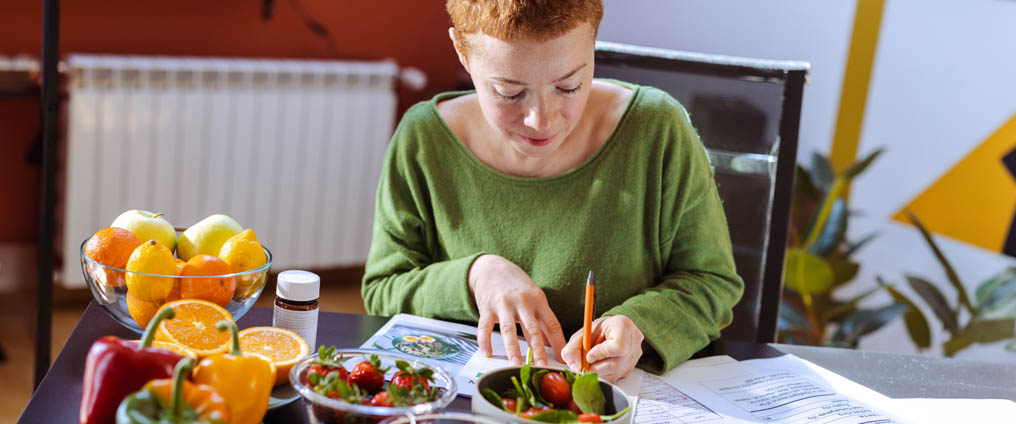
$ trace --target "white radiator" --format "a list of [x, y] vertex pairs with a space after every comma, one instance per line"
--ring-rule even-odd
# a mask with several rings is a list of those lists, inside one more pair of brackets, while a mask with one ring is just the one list
[[252, 228], [274, 255], [273, 271], [298, 268], [324, 268], [364, 263], [369, 246], [375, 194], [383, 156], [394, 126], [398, 67], [390, 62], [332, 62], [78, 55], [70, 57], [69, 125], [62, 238], [63, 270], [60, 280], [68, 287], [83, 287], [78, 258], [81, 242], [99, 229], [106, 227], [124, 210], [139, 209], [160, 212], [175, 226], [188, 226], [209, 215], [220, 212], [236, 218], [245, 228]]

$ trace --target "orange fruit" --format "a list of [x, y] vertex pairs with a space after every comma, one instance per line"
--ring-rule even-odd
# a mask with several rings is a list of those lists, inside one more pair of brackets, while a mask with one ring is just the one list
[[232, 320], [230, 313], [220, 306], [214, 303], [198, 299], [181, 299], [164, 304], [161, 308], [172, 307], [175, 312], [175, 318], [163, 320], [160, 324], [156, 332], [155, 340], [175, 343], [194, 352], [198, 358], [227, 351], [231, 341], [231, 336], [229, 332], [219, 332], [215, 327], [216, 323], [223, 320]]
[[126, 278], [126, 284], [129, 292], [133, 292], [136, 299], [156, 302], [164, 302], [173, 290], [175, 278], [161, 276], [177, 276], [177, 268], [176, 263], [171, 251], [159, 242], [154, 240], [149, 240], [139, 245], [133, 252], [128, 260], [125, 268], [128, 272]]
[[304, 339], [296, 333], [290, 330], [274, 327], [252, 327], [239, 331], [238, 335], [241, 351], [259, 354], [268, 358], [276, 365], [276, 385], [289, 381], [290, 370], [295, 363], [310, 354], [310, 348]]
[[202, 299], [224, 306], [231, 300], [237, 285], [235, 277], [216, 277], [232, 273], [229, 265], [224, 261], [214, 256], [201, 254], [193, 257], [186, 262], [181, 271], [180, 275], [189, 277], [194, 276], [199, 276], [204, 278], [181, 278], [179, 297], [185, 299]]
[[138, 299], [133, 292], [128, 291], [126, 295], [126, 302], [128, 307], [128, 311], [130, 315], [134, 320], [142, 329], [146, 328], [148, 324], [154, 316], [160, 307], [160, 303], [151, 301]]
[[[151, 347], [153, 347], [170, 351], [177, 353], [195, 360], [198, 359], [194, 352], [182, 346], [175, 343], [160, 341], [153, 341]], [[140, 343], [140, 340], [131, 340], [136, 343]]]
[[[131, 231], [122, 228], [110, 227], [98, 231], [87, 241], [84, 247], [84, 254], [93, 260], [104, 265], [121, 269], [126, 269], [126, 264], [132, 253], [141, 243]], [[125, 281], [124, 273], [120, 271], [104, 268], [102, 273], [95, 273], [94, 277], [100, 279], [100, 283], [110, 286], [122, 286]]]

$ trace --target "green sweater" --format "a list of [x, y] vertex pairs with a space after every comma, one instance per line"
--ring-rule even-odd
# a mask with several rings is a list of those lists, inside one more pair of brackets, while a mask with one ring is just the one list
[[500, 173], [478, 160], [452, 132], [437, 112], [436, 103], [465, 93], [443, 93], [408, 110], [397, 128], [387, 152], [377, 194], [373, 236], [361, 290], [368, 313], [387, 316], [399, 313], [474, 323], [480, 318], [466, 284], [471, 263], [484, 252], [501, 255], [524, 269], [543, 290], [567, 337], [581, 329], [585, 279], [589, 270], [596, 272], [596, 314], [628, 316], [644, 334], [651, 349], [645, 352], [639, 366], [656, 374], [668, 371], [708, 344], [732, 319], [731, 309], [741, 296], [743, 283], [735, 270], [728, 230], [708, 159], [685, 110], [674, 98], [655, 88], [623, 84], [635, 90], [631, 102], [606, 143], [585, 163], [560, 175], [542, 178], [521, 178]]

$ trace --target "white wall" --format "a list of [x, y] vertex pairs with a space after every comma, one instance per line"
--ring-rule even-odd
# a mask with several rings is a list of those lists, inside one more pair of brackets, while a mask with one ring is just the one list
[[[917, 231], [910, 226], [889, 222], [889, 218], [937, 180], [1016, 113], [1016, 2], [935, 0], [918, 2], [887, 1], [859, 148], [862, 153], [886, 145], [887, 151], [872, 168], [857, 181], [852, 190], [852, 204], [866, 213], [851, 223], [850, 232], [855, 238], [874, 230], [882, 232], [879, 238], [860, 252], [857, 258], [863, 264], [856, 282], [872, 281], [876, 273], [902, 283], [903, 272], [920, 275], [946, 286], [947, 279]], [[937, 235], [936, 239], [972, 295], [974, 287], [989, 277], [1016, 263], [1015, 259]], [[862, 347], [910, 351], [915, 349], [894, 340], [903, 330], [902, 323], [896, 323], [897, 330], [889, 328], [863, 341]], [[1002, 353], [998, 350], [970, 349], [966, 356], [1016, 361], [1016, 355]], [[948, 335], [939, 328], [933, 352], [939, 352], [938, 345]], [[950, 286], [943, 289], [950, 301], [956, 301]], [[931, 310], [925, 310], [926, 317], [932, 317]]]
[[[860, 251], [861, 273], [843, 294], [848, 295], [873, 287], [875, 274], [900, 283], [905, 272], [916, 273], [944, 286], [945, 293], [952, 293], [943, 272], [914, 228], [890, 221], [891, 216], [928, 187], [1016, 113], [1016, 2], [995, 0], [967, 1], [962, 0], [886, 1], [858, 154], [863, 154], [884, 145], [888, 152], [852, 186], [852, 207], [864, 213], [851, 221], [850, 236], [856, 239], [872, 231], [880, 231], [880, 237]], [[649, 46], [741, 56], [808, 61], [813, 65], [804, 95], [798, 158], [807, 160], [814, 150], [824, 154], [830, 151], [856, 4], [856, 0], [755, 2], [744, 0], [635, 1], [605, 0], [606, 13], [600, 28], [600, 39]], [[939, 236], [937, 240], [971, 290], [988, 276], [1016, 263], [1012, 258]], [[884, 351], [914, 352], [901, 320], [862, 341], [861, 348]], [[1001, 353], [1001, 345], [969, 347], [962, 356], [1016, 361], [1016, 354]], [[936, 332], [932, 354], [947, 337], [929, 310], [924, 310]], [[887, 295], [870, 303], [885, 304]], [[910, 293], [905, 283], [899, 288]]]
[[798, 158], [808, 158], [814, 150], [828, 154], [833, 132], [855, 5], [854, 0], [821, 1], [797, 0], [781, 0], [773, 3], [743, 0], [699, 0], [677, 1], [655, 0], [605, 0], [605, 14], [600, 26], [598, 39], [654, 47], [757, 58], [797, 60], [811, 62], [811, 72], [804, 93], [798, 152]]

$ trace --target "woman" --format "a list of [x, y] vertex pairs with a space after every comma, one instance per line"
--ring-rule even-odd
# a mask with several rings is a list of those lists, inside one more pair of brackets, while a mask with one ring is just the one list
[[[603, 7], [599, 0], [449, 0], [446, 5], [453, 22], [449, 34], [460, 61], [472, 78], [476, 92], [444, 93], [407, 111], [393, 137], [380, 181], [373, 235], [362, 292], [369, 313], [383, 315], [403, 313], [477, 323], [480, 350], [490, 356], [490, 334], [498, 323], [510, 362], [522, 363], [515, 327], [516, 322], [531, 345], [551, 345], [556, 355], [575, 370], [581, 362], [583, 291], [588, 270], [596, 272], [598, 317], [594, 322], [593, 347], [586, 356], [592, 370], [611, 382], [624, 376], [637, 364], [658, 374], [669, 370], [714, 339], [731, 319], [731, 308], [740, 297], [744, 284], [736, 274], [725, 219], [706, 155], [683, 107], [660, 90], [593, 78], [594, 42]], [[544, 349], [533, 349], [537, 364], [546, 363]]]

